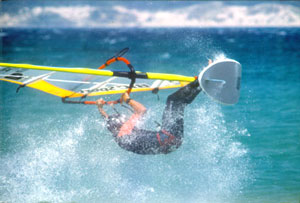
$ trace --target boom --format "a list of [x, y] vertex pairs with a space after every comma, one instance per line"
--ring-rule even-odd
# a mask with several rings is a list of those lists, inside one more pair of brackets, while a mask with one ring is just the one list
[[[86, 74], [91, 75], [106, 76], [111, 77], [115, 76], [120, 77], [124, 77], [128, 78], [129, 76], [129, 72], [117, 71], [101, 70], [97, 69], [85, 68], [77, 68], [55, 67], [43, 66], [27, 64], [4, 63], [0, 63], [0, 66], [4, 67], [17, 68], [27, 69], [38, 70], [51, 71], [62, 72], [71, 73]], [[191, 82], [195, 80], [195, 77], [186, 76], [174, 74], [156, 73], [147, 72], [143, 73], [143, 72], [136, 71], [136, 78], [144, 79], [161, 80], [178, 81], [187, 82]]]

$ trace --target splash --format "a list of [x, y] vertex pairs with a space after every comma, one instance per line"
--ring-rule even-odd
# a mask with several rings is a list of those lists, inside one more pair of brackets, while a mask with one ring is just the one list
[[226, 56], [224, 53], [221, 52], [219, 53], [214, 54], [213, 59], [214, 62], [221, 61], [228, 58]]
[[[28, 147], [24, 146], [22, 150], [16, 153], [1, 157], [1, 164], [0, 177], [1, 183], [0, 192], [1, 196], [0, 200], [12, 202], [36, 202], [40, 201], [61, 202], [84, 199], [87, 197], [93, 197], [98, 193], [98, 188], [90, 185], [88, 180], [95, 177], [89, 173], [98, 174], [96, 181], [99, 177], [99, 172], [94, 173], [95, 168], [99, 169], [102, 177], [101, 183], [109, 182], [113, 179], [118, 179], [118, 173], [111, 173], [119, 163], [118, 156], [113, 157], [109, 156], [102, 156], [106, 153], [114, 155], [109, 148], [102, 147], [101, 150], [102, 155], [95, 157], [90, 156], [98, 153], [100, 148], [97, 144], [93, 147], [89, 147], [96, 137], [89, 139], [87, 129], [93, 130], [92, 122], [85, 118], [81, 118], [66, 126], [64, 130], [57, 126], [52, 126], [52, 130], [48, 134], [44, 135], [44, 142], [36, 142], [36, 134], [27, 135], [29, 140], [23, 144], [29, 143]], [[38, 128], [35, 133], [39, 132]]]
[[[28, 146], [15, 153], [11, 153], [1, 158], [0, 181], [1, 201], [22, 202], [37, 202], [41, 201], [60, 202], [109, 202], [122, 200], [124, 202], [223, 202], [232, 202], [241, 191], [248, 176], [247, 150], [243, 144], [235, 140], [234, 136], [244, 136], [248, 131], [237, 124], [229, 129], [221, 109], [217, 104], [197, 100], [194, 105], [187, 107], [185, 122], [185, 136], [183, 145], [176, 151], [168, 155], [144, 156], [125, 151], [118, 146], [105, 128], [102, 120], [83, 116], [64, 125], [63, 130], [60, 125], [53, 125], [48, 133], [44, 135], [43, 140], [37, 140], [40, 130], [32, 131], [27, 141]], [[150, 109], [149, 117], [156, 117], [158, 121], [164, 105], [162, 101], [156, 108]], [[35, 125], [44, 126], [44, 121]], [[21, 128], [30, 124], [22, 124]]]
[[195, 168], [195, 161], [198, 168], [197, 175], [201, 177], [202, 183], [196, 193], [199, 196], [195, 197], [199, 202], [232, 202], [242, 190], [245, 183], [250, 177], [249, 175], [248, 162], [248, 150], [243, 144], [236, 140], [235, 137], [240, 136], [245, 136], [246, 129], [237, 125], [231, 128], [226, 127], [229, 126], [226, 122], [225, 117], [220, 106], [210, 101], [205, 101], [203, 105], [200, 106], [189, 115], [197, 122], [188, 124], [193, 126], [191, 131], [187, 133], [187, 141], [191, 147], [191, 153], [194, 153], [193, 157], [187, 159], [194, 161], [191, 163], [191, 168]]
[[41, 144], [37, 142], [33, 139], [33, 135], [28, 137], [28, 143], [31, 143], [27, 149], [6, 157], [1, 160], [2, 166], [1, 175], [2, 180], [5, 180], [2, 183], [6, 189], [2, 198], [14, 202], [34, 202], [44, 200], [49, 200], [59, 202], [72, 197], [72, 191], [66, 192], [57, 188], [63, 186], [57, 182], [59, 178], [67, 180], [69, 176], [78, 177], [83, 176], [77, 167], [78, 159], [76, 155], [76, 147], [83, 134], [82, 124], [80, 125], [72, 131], [68, 131], [60, 133], [55, 130], [49, 133], [49, 136], [53, 139], [46, 138], [45, 142]]

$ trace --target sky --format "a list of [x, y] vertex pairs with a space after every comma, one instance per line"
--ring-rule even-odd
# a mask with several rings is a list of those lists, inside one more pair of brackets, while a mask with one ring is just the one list
[[26, 27], [49, 28], [59, 27], [82, 28], [126, 28], [130, 27], [145, 28], [195, 27], [199, 28], [204, 27], [300, 27], [300, 1], [86, 1], [68, 1], [64, 0], [58, 1], [39, 1], [11, 0], [9, 1], [1, 1], [0, 24], [0, 28], [15, 27]]

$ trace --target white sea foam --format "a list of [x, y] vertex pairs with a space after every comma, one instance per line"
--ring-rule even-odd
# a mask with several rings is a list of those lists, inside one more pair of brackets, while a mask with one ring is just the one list
[[[48, 128], [45, 124], [53, 123], [53, 118], [49, 117], [50, 121], [35, 122], [33, 127], [29, 121], [11, 129], [16, 133], [20, 131], [27, 134], [27, 141], [22, 142], [23, 148], [14, 153], [9, 153], [1, 158], [0, 178], [1, 184], [0, 190], [2, 195], [1, 200], [15, 202], [36, 202], [40, 201], [61, 202], [118, 202], [121, 198], [123, 202], [222, 202], [236, 197], [244, 184], [244, 180], [248, 178], [247, 169], [247, 148], [241, 143], [234, 139], [235, 136], [244, 136], [248, 134], [246, 129], [237, 125], [229, 128], [220, 107], [201, 94], [191, 106], [187, 106], [185, 121], [185, 136], [183, 145], [177, 150], [167, 155], [145, 156], [137, 155], [122, 149], [115, 143], [96, 111], [97, 119], [90, 115], [72, 119], [68, 124], [64, 118], [44, 131], [38, 128]], [[162, 101], [148, 112], [151, 118], [160, 121], [166, 95], [162, 95]], [[156, 129], [152, 121], [149, 127]], [[28, 132], [28, 125], [32, 126]]]
[[171, 7], [160, 9], [157, 2], [157, 8], [153, 9], [147, 9], [147, 7], [140, 9], [122, 4], [116, 4], [108, 9], [100, 3], [92, 5], [88, 4], [68, 6], [61, 5], [55, 6], [41, 6], [23, 7], [13, 13], [4, 11], [0, 15], [0, 26], [3, 27], [96, 27], [117, 27], [190, 27], [249, 27], [282, 26], [282, 27], [291, 26], [300, 27], [300, 9], [298, 6], [276, 3], [258, 3], [253, 5], [241, 4], [227, 4], [224, 2], [201, 2], [190, 5], [184, 5], [181, 7]]

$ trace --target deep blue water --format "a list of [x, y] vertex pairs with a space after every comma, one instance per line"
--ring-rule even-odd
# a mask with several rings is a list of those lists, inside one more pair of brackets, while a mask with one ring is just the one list
[[[244, 202], [300, 202], [300, 28], [264, 28], [224, 29], [217, 29], [19, 29], [4, 29], [0, 35], [2, 46], [0, 61], [14, 63], [26, 63], [39, 65], [96, 68], [120, 49], [128, 46], [131, 50], [125, 55], [139, 71], [175, 73], [192, 76], [197, 75], [206, 64], [208, 58], [215, 59], [222, 57], [232, 58], [240, 62], [243, 67], [241, 97], [239, 103], [233, 106], [225, 106], [216, 103], [203, 94], [199, 95], [193, 104], [187, 107], [185, 115], [185, 137], [183, 145], [176, 151], [168, 155], [140, 156], [120, 149], [105, 128], [95, 106], [73, 105], [62, 104], [59, 98], [28, 88], [23, 88], [16, 94], [17, 85], [0, 81], [0, 121], [1, 125], [0, 138], [0, 201], [23, 202], [49, 201], [54, 202]], [[160, 101], [156, 96], [149, 93], [132, 94], [133, 98], [144, 103], [148, 110], [146, 126], [153, 127], [153, 120], [160, 120], [165, 100], [172, 91], [160, 91]], [[125, 67], [117, 65], [111, 68], [118, 69]]]

